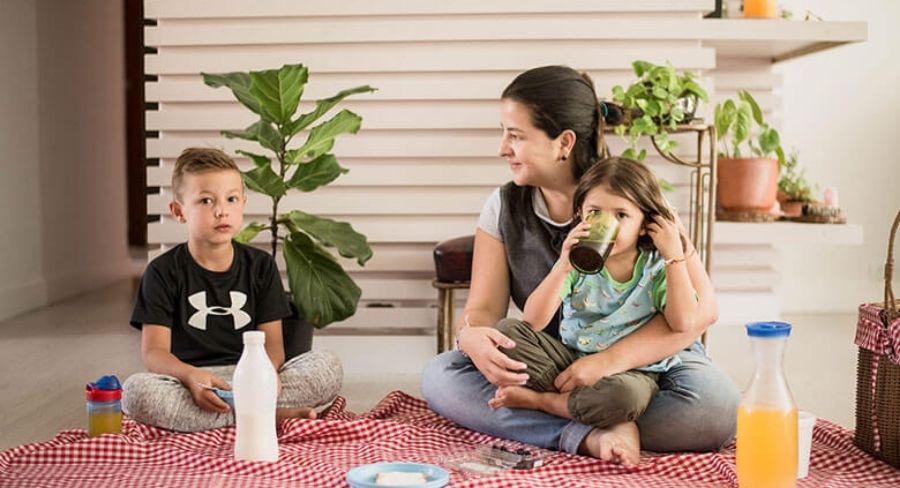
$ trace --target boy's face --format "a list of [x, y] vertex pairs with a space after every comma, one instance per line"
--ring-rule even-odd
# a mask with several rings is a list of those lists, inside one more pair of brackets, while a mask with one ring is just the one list
[[189, 232], [189, 240], [201, 245], [212, 246], [230, 243], [232, 239], [241, 229], [246, 198], [244, 194], [241, 177], [238, 172], [229, 170], [216, 170], [199, 173], [185, 174], [182, 180], [181, 198], [170, 202], [171, 213], [177, 220], [188, 224]]

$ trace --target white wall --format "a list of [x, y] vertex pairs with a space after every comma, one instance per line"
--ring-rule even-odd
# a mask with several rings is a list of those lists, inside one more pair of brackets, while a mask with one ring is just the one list
[[[802, 163], [808, 168], [808, 176], [822, 187], [831, 186], [839, 190], [840, 204], [850, 221], [864, 225], [865, 244], [857, 247], [824, 246], [814, 249], [785, 246], [781, 299], [784, 311], [853, 311], [860, 302], [879, 300], [883, 295], [882, 267], [885, 260], [889, 227], [900, 206], [900, 170], [898, 166], [898, 131], [896, 123], [900, 109], [900, 62], [896, 56], [900, 43], [900, 3], [892, 0], [872, 0], [861, 4], [835, 0], [789, 2], [797, 15], [803, 16], [807, 7], [826, 20], [862, 20], [868, 23], [869, 40], [863, 43], [845, 46], [784, 63], [779, 69], [783, 74], [783, 96], [782, 139], [787, 146], [799, 149]], [[895, 289], [900, 287], [900, 274], [895, 270]]]
[[1, 228], [0, 246], [0, 319], [121, 279], [128, 274], [126, 234], [123, 29], [121, 2], [93, 1], [70, 2], [5, 0], [0, 9], [0, 97], [0, 151], [2, 178], [0, 184]]
[[4, 0], [0, 5], [0, 230], [0, 318], [38, 306], [45, 302], [45, 287], [42, 272], [40, 177], [40, 165], [38, 145], [38, 82], [36, 5], [30, 0]]
[[41, 161], [41, 194], [43, 202], [43, 260], [49, 300], [53, 301], [123, 278], [128, 272], [126, 214], [124, 67], [122, 2], [92, 0], [75, 2], [40, 1], [38, 5], [39, 63], [39, 105]]

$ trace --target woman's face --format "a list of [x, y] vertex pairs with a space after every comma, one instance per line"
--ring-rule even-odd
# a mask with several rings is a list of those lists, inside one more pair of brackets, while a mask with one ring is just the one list
[[513, 180], [517, 185], [546, 186], [564, 178], [571, 178], [571, 157], [566, 161], [559, 160], [565, 150], [561, 146], [562, 133], [557, 139], [550, 139], [547, 134], [532, 124], [530, 110], [518, 102], [504, 98], [501, 102], [501, 117], [502, 137], [499, 148], [499, 155], [507, 160], [513, 176]]

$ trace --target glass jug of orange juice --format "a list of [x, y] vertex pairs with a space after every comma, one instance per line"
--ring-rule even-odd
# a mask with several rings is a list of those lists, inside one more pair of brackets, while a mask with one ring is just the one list
[[756, 369], [751, 382], [738, 408], [736, 459], [738, 482], [739, 488], [770, 488], [795, 487], [798, 461], [798, 420], [797, 409], [783, 374], [782, 363], [784, 347], [792, 325], [782, 322], [757, 322], [747, 324], [746, 329], [752, 344], [756, 363]]

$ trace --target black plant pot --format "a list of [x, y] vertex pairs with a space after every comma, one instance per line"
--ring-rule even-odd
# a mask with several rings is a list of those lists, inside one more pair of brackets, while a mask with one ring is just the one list
[[314, 327], [308, 323], [299, 315], [298, 311], [288, 296], [289, 303], [292, 313], [290, 317], [282, 320], [283, 339], [285, 354], [285, 361], [311, 350]]

